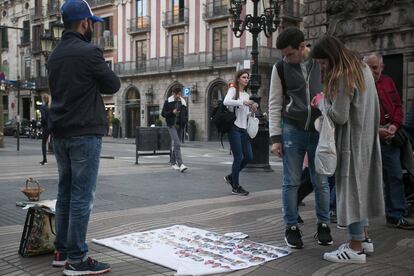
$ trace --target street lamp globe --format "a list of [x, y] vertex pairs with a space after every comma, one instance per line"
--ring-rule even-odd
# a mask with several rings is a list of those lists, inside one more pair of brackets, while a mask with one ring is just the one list
[[53, 36], [54, 39], [59, 40], [61, 39], [62, 33], [64, 29], [64, 28], [63, 24], [59, 21], [55, 22], [52, 26], [52, 30]]
[[42, 52], [49, 53], [52, 51], [53, 47], [53, 39], [49, 36], [44, 35], [44, 36], [41, 37], [41, 48]]

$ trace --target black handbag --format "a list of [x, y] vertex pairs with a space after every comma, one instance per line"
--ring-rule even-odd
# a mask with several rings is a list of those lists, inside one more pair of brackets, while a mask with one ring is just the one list
[[19, 250], [19, 254], [24, 257], [33, 256], [52, 253], [54, 252], [54, 241], [56, 235], [54, 229], [55, 224], [54, 221], [55, 215], [47, 208], [36, 206], [29, 208], [27, 213], [24, 227], [20, 243]]

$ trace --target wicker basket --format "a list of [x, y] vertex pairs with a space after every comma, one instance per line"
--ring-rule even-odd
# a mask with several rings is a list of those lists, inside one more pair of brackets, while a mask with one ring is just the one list
[[[40, 197], [40, 195], [44, 190], [45, 189], [41, 188], [38, 182], [32, 178], [28, 178], [27, 180], [26, 178], [26, 186], [23, 188], [21, 188], [21, 191], [27, 196], [30, 201], [39, 201]], [[30, 183], [32, 183], [36, 184], [37, 187], [28, 187], [29, 182]]]

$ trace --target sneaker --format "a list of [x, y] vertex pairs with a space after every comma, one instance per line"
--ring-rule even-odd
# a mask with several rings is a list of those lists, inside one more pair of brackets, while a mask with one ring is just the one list
[[362, 246], [364, 253], [372, 253], [374, 252], [374, 248], [372, 240], [369, 238], [368, 238], [363, 241], [362, 242]]
[[40, 165], [44, 165], [48, 164], [47, 161], [43, 161], [39, 162]]
[[304, 223], [304, 222], [300, 215], [299, 214], [297, 220], [298, 224], [299, 224], [303, 225]]
[[64, 253], [59, 251], [55, 251], [54, 255], [54, 259], [52, 263], [52, 266], [57, 267], [61, 267], [65, 266], [67, 259], [67, 253]]
[[366, 263], [366, 255], [363, 251], [359, 252], [355, 251], [350, 248], [349, 247], [348, 243], [341, 245], [337, 250], [330, 252], [324, 253], [323, 258], [324, 259], [331, 262], [342, 263], [360, 263], [358, 264]]
[[84, 275], [92, 275], [101, 274], [107, 272], [111, 270], [111, 266], [109, 264], [105, 263], [99, 262], [89, 257], [83, 262], [75, 264], [67, 263], [66, 264], [63, 273], [65, 275], [71, 276]]
[[343, 225], [336, 224], [338, 225], [336, 226], [338, 229], [345, 230], [347, 229], [347, 226]]
[[317, 238], [319, 246], [320, 245], [332, 245], [333, 243], [332, 237], [330, 233], [331, 232], [329, 226], [325, 223], [318, 223], [317, 226], [317, 233], [315, 234], [315, 238]]
[[232, 179], [230, 173], [228, 176], [227, 174], [224, 178], [225, 183], [231, 186], [232, 186]]
[[387, 225], [390, 227], [392, 227], [407, 230], [414, 230], [414, 223], [411, 222], [404, 218], [400, 218], [397, 222], [394, 223], [387, 221]]
[[303, 248], [303, 242], [301, 238], [301, 233], [298, 227], [296, 226], [289, 226], [286, 228], [285, 235], [285, 241], [286, 243], [290, 248], [299, 249]]
[[249, 195], [249, 192], [245, 190], [242, 186], [238, 186], [237, 188], [233, 188], [232, 190], [232, 194], [238, 195], [245, 196]]
[[173, 164], [175, 165], [172, 165], [172, 169], [176, 170], [180, 170], [180, 168], [177, 164]]
[[332, 210], [329, 212], [330, 218], [330, 222], [333, 223], [337, 223], [337, 215], [336, 210]]
[[182, 172], [182, 173], [188, 169], [184, 164], [180, 164], [182, 165], [179, 167], [180, 172]]

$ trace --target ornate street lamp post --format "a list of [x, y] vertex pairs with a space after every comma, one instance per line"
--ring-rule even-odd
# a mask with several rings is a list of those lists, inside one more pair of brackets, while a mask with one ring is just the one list
[[263, 5], [264, 9], [263, 14], [258, 15], [258, 7], [260, 0], [251, 0], [253, 3], [253, 15], [247, 14], [242, 20], [241, 15], [243, 7], [246, 4], [247, 0], [231, 0], [229, 12], [233, 20], [233, 24], [232, 28], [234, 35], [238, 38], [242, 36], [245, 30], [248, 30], [252, 35], [251, 68], [250, 83], [249, 83], [252, 95], [250, 99], [259, 104], [259, 108], [257, 115], [260, 121], [258, 134], [254, 140], [252, 145], [254, 158], [249, 167], [262, 168], [266, 170], [271, 170], [269, 163], [269, 136], [267, 123], [260, 109], [260, 101], [261, 97], [257, 95], [261, 85], [261, 77], [259, 73], [258, 54], [258, 36], [262, 30], [266, 37], [270, 37], [278, 28], [281, 21], [279, 17], [281, 5], [285, 0], [263, 0]]

